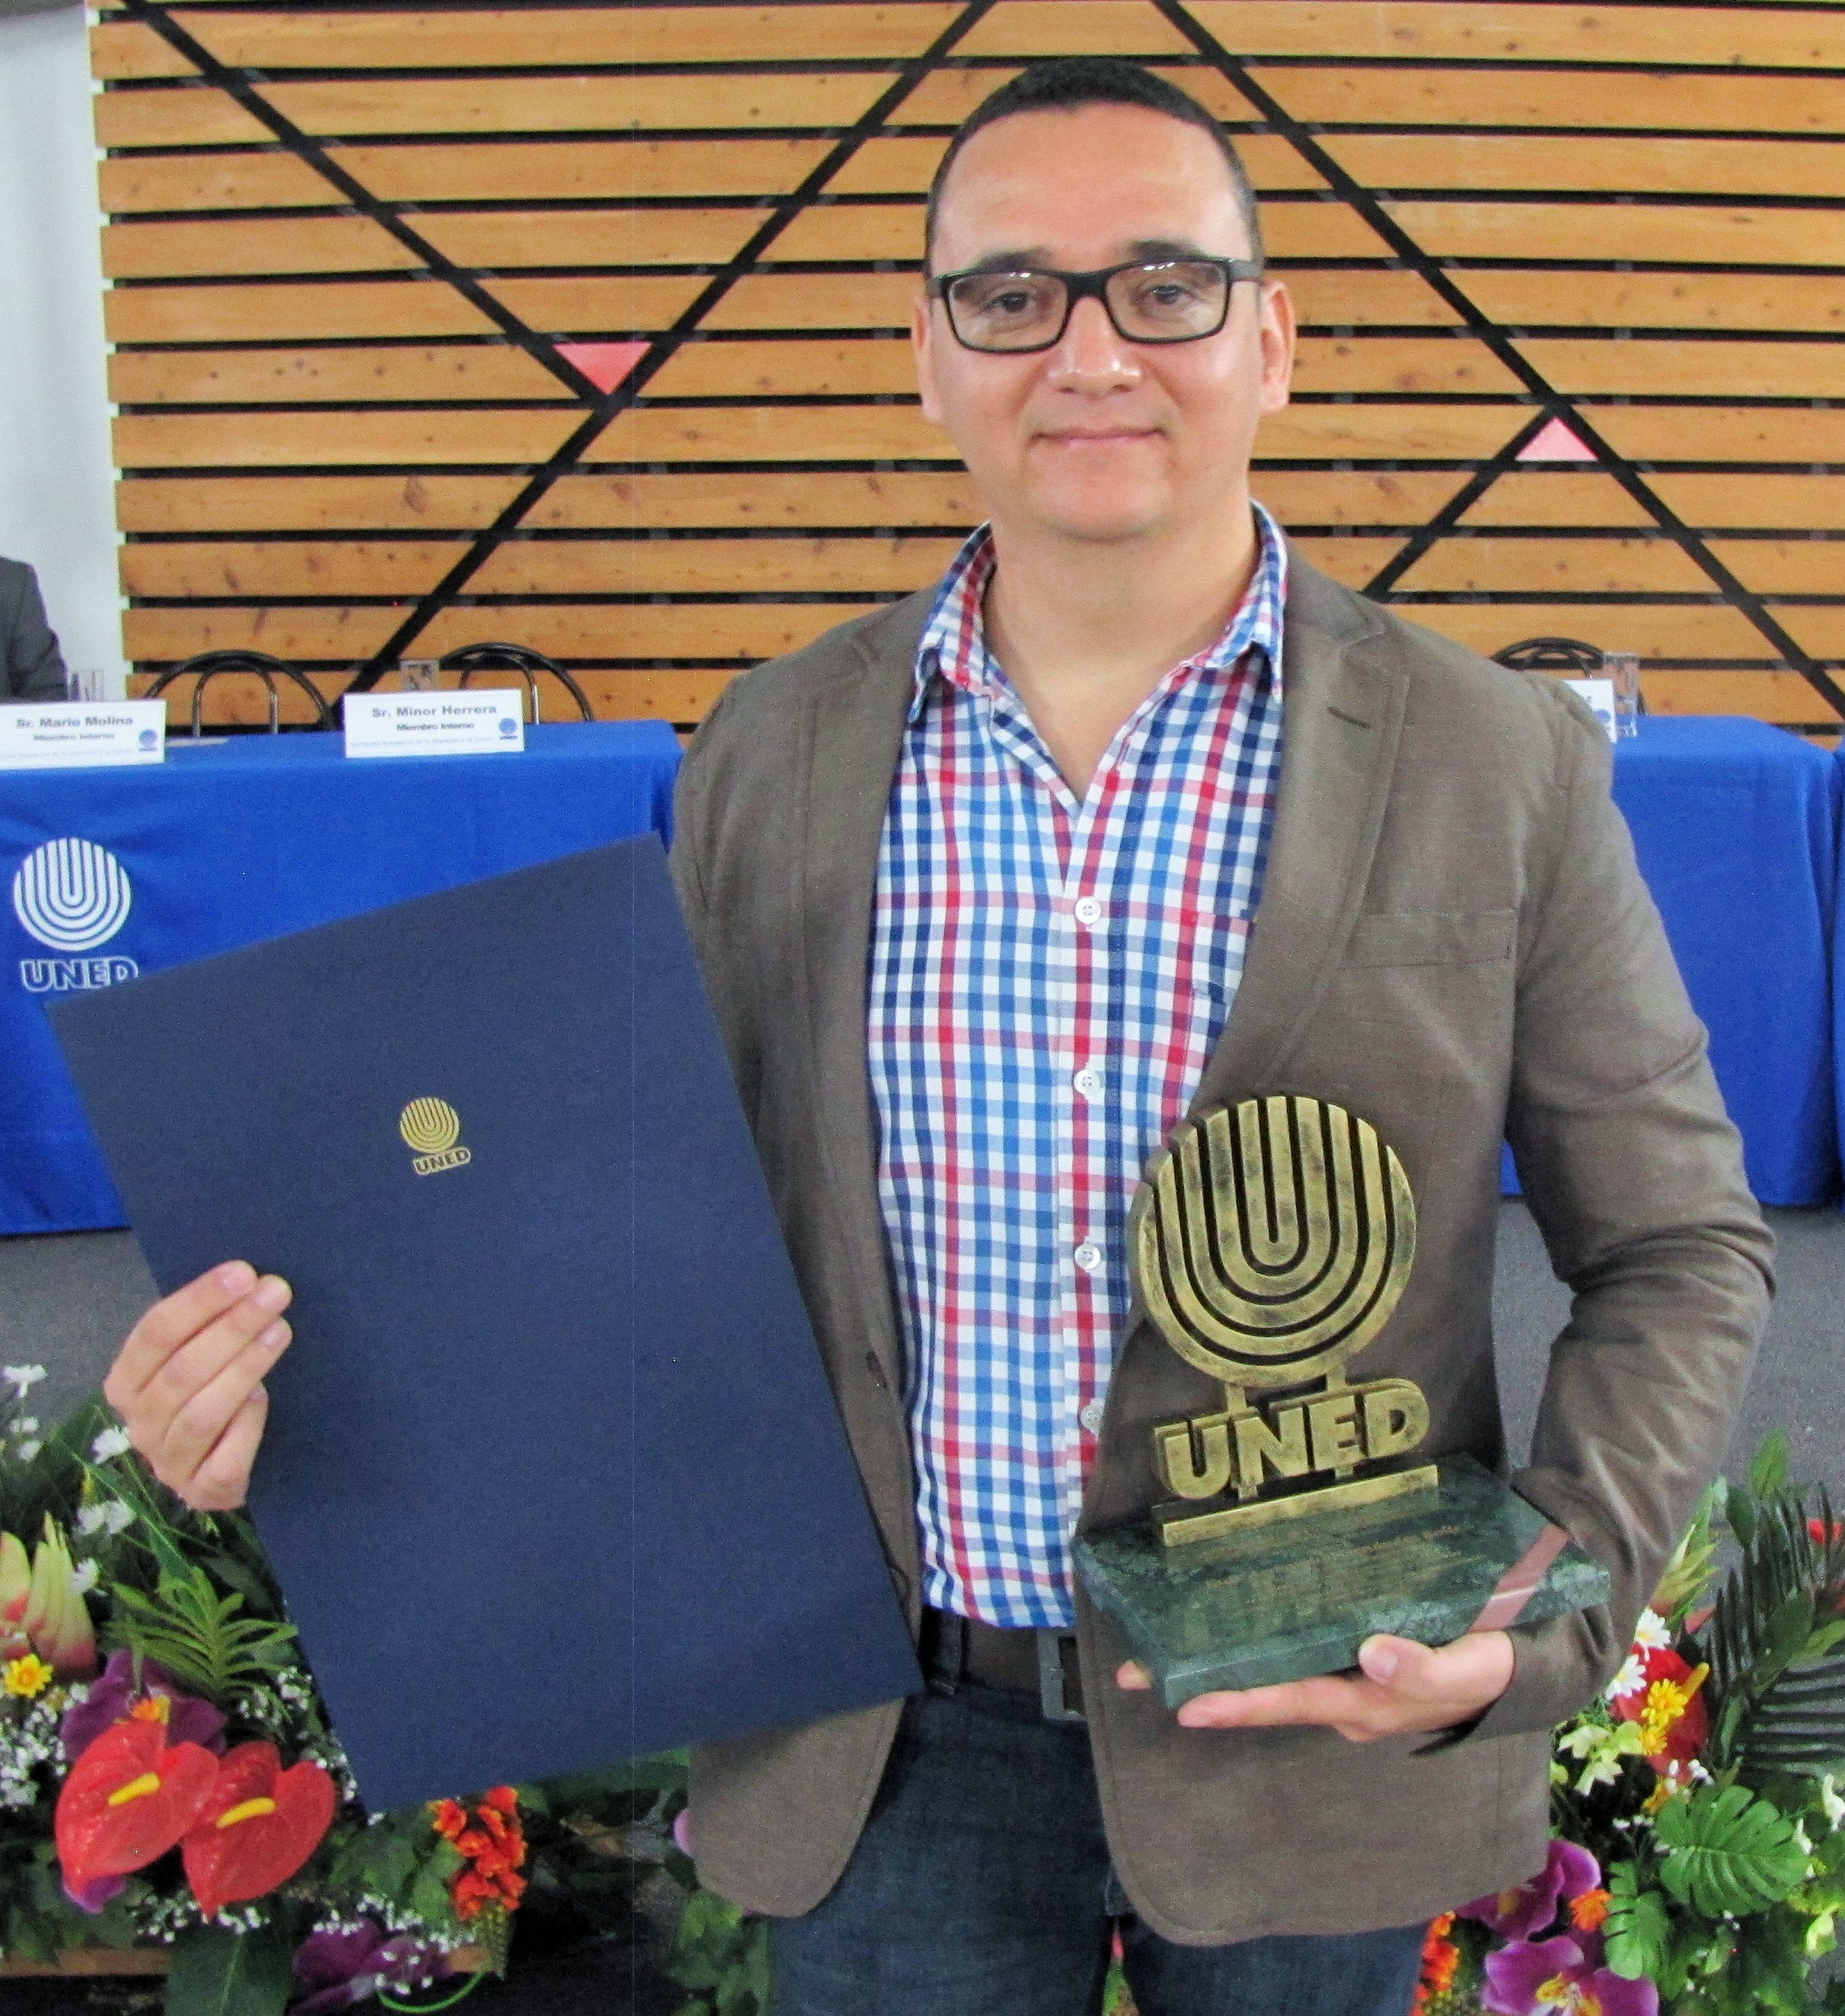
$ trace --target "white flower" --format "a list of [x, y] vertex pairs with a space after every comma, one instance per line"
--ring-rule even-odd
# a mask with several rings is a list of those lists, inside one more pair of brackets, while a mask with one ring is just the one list
[[19, 1460], [24, 1463], [31, 1463], [41, 1450], [42, 1443], [37, 1440], [28, 1440], [18, 1445], [16, 1453]]
[[99, 1575], [99, 1564], [94, 1558], [88, 1558], [74, 1567], [72, 1579], [73, 1591], [80, 1597], [87, 1594], [96, 1586]]
[[1802, 1820], [1797, 1818], [1793, 1823], [1793, 1836], [1803, 1854], [1811, 1861], [1813, 1853], [1813, 1844], [1807, 1836]]
[[112, 1427], [99, 1434], [92, 1445], [92, 1460], [99, 1466], [127, 1453], [131, 1445], [129, 1436], [125, 1430], [119, 1427]]
[[1672, 1648], [1672, 1637], [1665, 1621], [1650, 1608], [1643, 1609], [1635, 1628], [1633, 1641], [1636, 1648], [1643, 1650]]
[[1837, 1788], [1833, 1773], [1826, 1773], [1820, 1780], [1820, 1803], [1830, 1828], [1836, 1831], [1845, 1821], [1845, 1797], [1841, 1796]]
[[1644, 1684], [1644, 1667], [1641, 1653], [1637, 1651], [1631, 1653], [1605, 1690], [1605, 1698], [1612, 1702], [1620, 1699], [1639, 1690]]
[[47, 1377], [46, 1369], [41, 1366], [27, 1365], [0, 1367], [0, 1377], [13, 1387], [16, 1398], [23, 1400], [33, 1386]]
[[112, 1537], [120, 1533], [134, 1521], [135, 1515], [131, 1508], [117, 1499], [81, 1507], [77, 1515], [77, 1528], [81, 1535], [91, 1538], [102, 1532]]
[[30, 1437], [37, 1434], [40, 1427], [40, 1423], [35, 1417], [20, 1417], [13, 1424], [13, 1432], [22, 1436]]
[[106, 1503], [102, 1507], [104, 1525], [111, 1537], [118, 1535], [134, 1523], [136, 1516], [131, 1507], [122, 1502], [113, 1500]]

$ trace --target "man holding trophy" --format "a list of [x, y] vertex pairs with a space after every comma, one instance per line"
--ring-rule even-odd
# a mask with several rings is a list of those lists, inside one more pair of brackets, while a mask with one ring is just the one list
[[[1038, 64], [973, 116], [937, 175], [915, 336], [923, 409], [961, 452], [989, 514], [940, 584], [737, 680], [702, 729], [682, 770], [674, 862], [681, 898], [871, 1504], [930, 1679], [912, 1701], [716, 1745], [696, 1759], [691, 1827], [703, 1881], [775, 1922], [777, 2016], [1076, 2016], [1096, 2007], [1114, 1926], [1142, 2016], [1401, 2016], [1431, 1915], [1530, 1876], [1545, 1853], [1548, 1730], [1607, 1680], [1676, 1534], [1720, 1457], [1766, 1312], [1770, 1249], [1691, 1012], [1609, 794], [1607, 743], [1559, 685], [1493, 666], [1318, 574], [1250, 497], [1257, 426], [1287, 402], [1295, 326], [1239, 164], [1211, 115], [1166, 82], [1113, 60]], [[162, 1478], [201, 1507], [240, 1503], [264, 1422], [264, 1374], [287, 1345], [286, 1287], [232, 1262], [156, 1306], [125, 1344], [106, 1391]], [[1505, 1489], [1489, 1317], [1501, 1140], [1509, 1139], [1573, 1312], [1553, 1352], [1530, 1461]]]

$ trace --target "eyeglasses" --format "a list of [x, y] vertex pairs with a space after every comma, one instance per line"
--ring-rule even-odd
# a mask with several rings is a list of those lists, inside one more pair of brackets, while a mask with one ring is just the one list
[[1115, 330], [1124, 340], [1142, 344], [1175, 344], [1198, 340], [1218, 333], [1226, 321], [1233, 283], [1261, 279], [1264, 268], [1257, 261], [1202, 257], [1131, 263], [1092, 272], [968, 270], [932, 278], [925, 291], [944, 302], [954, 334], [963, 346], [978, 351], [1020, 353], [1048, 350], [1061, 340], [1076, 301], [1091, 297], [1101, 301]]

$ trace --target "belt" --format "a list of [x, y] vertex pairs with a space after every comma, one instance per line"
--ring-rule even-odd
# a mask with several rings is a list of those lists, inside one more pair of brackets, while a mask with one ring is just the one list
[[924, 1607], [920, 1651], [930, 1683], [947, 1693], [964, 1682], [1037, 1697], [1045, 1720], [1079, 1724], [1085, 1721], [1076, 1633], [1073, 1629], [998, 1628], [930, 1607]]

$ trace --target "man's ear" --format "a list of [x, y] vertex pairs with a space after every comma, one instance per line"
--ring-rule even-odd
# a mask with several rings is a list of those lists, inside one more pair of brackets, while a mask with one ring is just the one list
[[1260, 410], [1265, 414], [1279, 412], [1288, 405], [1296, 348], [1297, 324], [1294, 308], [1284, 283], [1278, 280], [1262, 282], [1259, 307], [1260, 335], [1263, 363]]
[[925, 419], [938, 427], [944, 425], [940, 401], [933, 367], [933, 348], [937, 328], [928, 294], [919, 292], [912, 307], [911, 331], [922, 412]]

